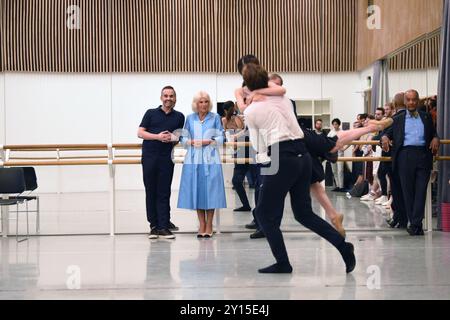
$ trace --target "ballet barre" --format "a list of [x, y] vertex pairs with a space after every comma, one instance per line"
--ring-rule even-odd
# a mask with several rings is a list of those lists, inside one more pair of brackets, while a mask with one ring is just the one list
[[[108, 191], [110, 195], [109, 203], [110, 225], [109, 232], [112, 237], [116, 234], [116, 191], [115, 170], [117, 165], [141, 165], [141, 154], [117, 154], [117, 151], [138, 151], [142, 149], [142, 144], [43, 144], [41, 145], [0, 145], [0, 167], [48, 166], [109, 166], [109, 186]], [[340, 157], [337, 161], [346, 162], [386, 162], [393, 161], [388, 157]], [[425, 229], [432, 232], [431, 180], [428, 187], [428, 193], [425, 214]], [[222, 164], [254, 164], [254, 160], [247, 158], [235, 158], [228, 156], [222, 156]], [[11, 152], [56, 152], [55, 156], [11, 156]], [[247, 142], [225, 142], [222, 147], [225, 153], [226, 148], [234, 148], [251, 147], [251, 143]], [[2, 207], [2, 216], [3, 236], [6, 237], [8, 233], [8, 211], [7, 207]], [[67, 156], [61, 154], [65, 152], [82, 152], [86, 152], [93, 151], [97, 152], [104, 151], [104, 155], [89, 155]], [[380, 141], [354, 141], [350, 145], [379, 145]], [[220, 233], [220, 210], [218, 210], [216, 216], [216, 224], [217, 232]], [[184, 164], [184, 156], [175, 156], [173, 161], [177, 164]], [[436, 156], [435, 161], [450, 161], [450, 156]], [[450, 145], [450, 140], [442, 140], [441, 145]], [[182, 146], [179, 144], [174, 147], [181, 150]]]

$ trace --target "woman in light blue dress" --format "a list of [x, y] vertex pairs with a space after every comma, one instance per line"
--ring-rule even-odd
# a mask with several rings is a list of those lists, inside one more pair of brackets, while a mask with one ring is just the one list
[[178, 208], [185, 209], [196, 210], [200, 225], [198, 238], [210, 238], [213, 234], [213, 220], [215, 209], [227, 208], [225, 195], [224, 180], [222, 170], [222, 164], [219, 147], [224, 141], [224, 132], [219, 114], [211, 113], [212, 103], [208, 94], [204, 92], [200, 92], [193, 98], [192, 109], [195, 112], [187, 117], [184, 129], [180, 141], [187, 149], [187, 153], [185, 159], [182, 172], [178, 202]]

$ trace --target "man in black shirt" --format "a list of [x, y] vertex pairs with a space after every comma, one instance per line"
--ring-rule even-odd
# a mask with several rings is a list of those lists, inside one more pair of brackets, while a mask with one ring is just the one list
[[149, 236], [150, 240], [159, 238], [174, 239], [175, 237], [170, 230], [177, 229], [170, 221], [170, 204], [171, 186], [173, 177], [174, 165], [171, 157], [173, 148], [178, 141], [179, 135], [175, 131], [183, 129], [185, 118], [183, 114], [174, 110], [176, 102], [176, 93], [173, 87], [169, 86], [162, 89], [161, 96], [162, 105], [156, 109], [151, 109], [147, 111], [139, 127], [138, 133], [138, 137], [144, 140], [142, 148], [142, 162], [144, 183], [146, 192], [146, 203], [147, 219], [150, 224], [151, 231]]

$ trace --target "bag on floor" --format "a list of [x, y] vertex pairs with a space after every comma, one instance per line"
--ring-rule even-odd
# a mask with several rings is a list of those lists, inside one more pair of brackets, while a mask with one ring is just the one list
[[358, 184], [354, 185], [354, 186], [350, 192], [350, 195], [353, 197], [361, 197], [364, 195], [369, 193], [369, 182], [366, 180], [364, 180], [364, 181]]

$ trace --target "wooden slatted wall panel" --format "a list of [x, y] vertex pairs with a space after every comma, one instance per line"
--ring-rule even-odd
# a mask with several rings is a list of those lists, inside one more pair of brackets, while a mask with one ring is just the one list
[[[287, 72], [336, 72], [356, 70], [356, 0], [44, 0], [1, 0], [3, 4], [4, 27], [3, 32], [3, 70], [15, 71], [66, 72], [236, 72], [236, 60], [243, 54], [254, 53], [270, 71]], [[67, 9], [71, 5], [77, 5], [80, 9], [81, 29], [69, 30], [66, 24], [68, 17]]]
[[390, 70], [396, 71], [407, 70], [421, 70], [431, 68], [439, 68], [439, 59], [441, 40], [440, 33], [433, 36], [423, 40], [413, 46], [406, 49], [400, 52], [390, 59]]
[[428, 40], [428, 53], [427, 57], [428, 61], [427, 64], [428, 68], [439, 68], [440, 59], [441, 39], [440, 33]]
[[111, 0], [112, 22], [112, 42], [113, 72], [215, 72], [215, 50], [214, 46], [215, 38], [214, 0], [208, 0], [120, 0]]
[[321, 70], [324, 72], [346, 72], [355, 71], [357, 66], [356, 60], [357, 54], [357, 6], [355, 0], [323, 0], [323, 35], [322, 66]]
[[[5, 13], [5, 52], [7, 56], [5, 60], [4, 69], [10, 71], [66, 72], [109, 72], [108, 50], [109, 52], [107, 0], [3, 0]], [[71, 5], [79, 6], [80, 29], [69, 29], [66, 22], [70, 16], [67, 11]]]
[[223, 0], [217, 2], [219, 13], [217, 19], [218, 29], [217, 42], [217, 72], [235, 72], [238, 58], [243, 55], [251, 53], [257, 56], [269, 71], [286, 72], [301, 72], [305, 71], [320, 72], [320, 55], [321, 41], [319, 29], [321, 21], [320, 6], [322, 0], [275, 0], [271, 1], [259, 0]]

